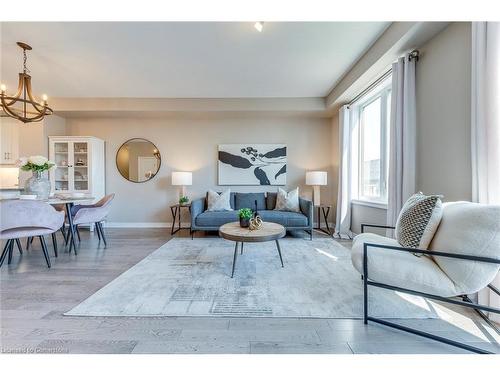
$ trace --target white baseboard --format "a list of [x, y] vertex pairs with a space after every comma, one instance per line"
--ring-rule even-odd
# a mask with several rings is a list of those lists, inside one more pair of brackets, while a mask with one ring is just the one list
[[[108, 222], [104, 222], [104, 226], [110, 228], [170, 228], [173, 224], [170, 222]], [[189, 227], [191, 223], [189, 222], [184, 222], [180, 224], [183, 227]], [[334, 228], [335, 223], [329, 223], [330, 229]], [[322, 227], [326, 228], [323, 221], [322, 223]]]
[[[113, 228], [170, 228], [172, 224], [173, 223], [164, 222], [106, 222], [104, 227]], [[183, 225], [188, 225], [187, 223], [183, 223]]]

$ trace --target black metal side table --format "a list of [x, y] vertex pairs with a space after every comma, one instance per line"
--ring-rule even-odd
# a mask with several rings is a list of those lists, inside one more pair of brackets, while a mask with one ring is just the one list
[[[178, 232], [179, 230], [183, 229], [187, 229], [191, 230], [191, 226], [187, 227], [181, 227], [181, 209], [183, 208], [187, 208], [190, 213], [191, 209], [191, 205], [190, 203], [188, 204], [177, 204], [170, 206], [171, 211], [173, 219], [172, 224], [171, 231], [171, 235], [172, 235]], [[176, 224], [176, 220], [178, 224], [176, 228], [175, 229]]]
[[[321, 231], [326, 234], [330, 235], [332, 234], [328, 223], [328, 218], [331, 207], [330, 205], [319, 205], [313, 207], [317, 209], [317, 227], [313, 228], [313, 229]], [[321, 227], [321, 216], [323, 216], [324, 221], [326, 225], [326, 231], [325, 229]]]

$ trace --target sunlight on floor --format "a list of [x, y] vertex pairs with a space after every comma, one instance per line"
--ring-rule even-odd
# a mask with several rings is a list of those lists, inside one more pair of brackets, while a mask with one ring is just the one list
[[407, 294], [399, 292], [396, 291], [395, 294], [406, 301], [423, 309], [430, 312], [431, 310], [426, 300], [422, 297]]
[[398, 292], [395, 292], [398, 296], [406, 301], [415, 305], [427, 311], [436, 313], [439, 319], [446, 323], [456, 327], [462, 331], [472, 336], [485, 342], [494, 343], [500, 343], [500, 337], [493, 329], [483, 322], [475, 321], [469, 317], [459, 312], [437, 303], [418, 296], [410, 295]]
[[[478, 320], [474, 320], [460, 312], [451, 309], [438, 303], [426, 299], [422, 297], [410, 295], [399, 292], [394, 293], [404, 300], [427, 311], [435, 313], [439, 319], [445, 323], [455, 327], [472, 337], [470, 339], [478, 339], [485, 342], [500, 344], [500, 336], [489, 326], [484, 322]], [[476, 319], [480, 317], [477, 315]]]
[[321, 254], [330, 258], [335, 261], [338, 261], [338, 257], [335, 256], [323, 250], [316, 248], [315, 249], [316, 251]]
[[465, 316], [459, 312], [453, 310], [444, 306], [431, 302], [437, 313], [440, 317], [448, 323], [486, 342], [495, 343], [500, 343], [500, 336], [489, 326], [484, 322], [475, 321], [470, 318]]

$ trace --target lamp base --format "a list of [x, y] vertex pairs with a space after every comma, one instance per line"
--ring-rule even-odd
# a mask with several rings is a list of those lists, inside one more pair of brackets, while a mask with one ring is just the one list
[[319, 185], [315, 185], [314, 187], [313, 185], [313, 202], [314, 206], [320, 206], [321, 204], [320, 191], [320, 187]]

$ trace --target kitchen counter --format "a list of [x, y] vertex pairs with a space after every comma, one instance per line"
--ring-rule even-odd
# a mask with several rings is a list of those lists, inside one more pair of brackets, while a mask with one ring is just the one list
[[0, 199], [5, 199], [18, 198], [21, 193], [24, 189], [17, 187], [0, 187]]

